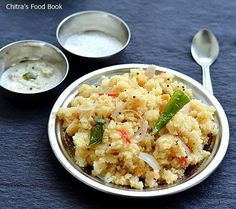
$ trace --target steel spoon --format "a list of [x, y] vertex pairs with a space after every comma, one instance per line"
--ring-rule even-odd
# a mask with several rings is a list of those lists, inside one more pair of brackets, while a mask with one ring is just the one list
[[201, 29], [203, 30], [198, 31], [194, 37], [192, 41], [191, 48], [191, 53], [195, 61], [202, 67], [203, 77], [203, 85], [207, 90], [213, 94], [213, 90], [210, 75], [210, 68], [211, 64], [215, 61], [218, 56], [219, 52], [219, 45], [217, 40], [213, 33], [206, 29]]

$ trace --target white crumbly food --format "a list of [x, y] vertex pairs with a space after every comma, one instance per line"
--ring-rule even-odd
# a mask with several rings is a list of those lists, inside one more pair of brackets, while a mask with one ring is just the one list
[[[69, 107], [61, 108], [58, 113], [58, 117], [62, 122], [63, 127], [66, 133], [73, 138], [75, 149], [75, 159], [77, 164], [81, 167], [85, 168], [89, 165], [92, 169], [92, 175], [96, 176], [102, 179], [106, 182], [121, 186], [126, 186], [132, 188], [138, 189], [158, 187], [161, 184], [172, 184], [184, 176], [185, 169], [189, 166], [195, 165], [201, 162], [210, 155], [210, 152], [203, 149], [208, 142], [209, 135], [215, 136], [218, 130], [217, 125], [214, 121], [214, 107], [207, 105], [192, 97], [191, 90], [187, 88], [184, 84], [174, 81], [174, 76], [168, 73], [161, 73], [157, 75], [148, 76], [143, 69], [131, 69], [130, 72], [122, 75], [116, 75], [110, 78], [104, 76], [98, 86], [84, 84], [79, 87], [78, 94], [71, 102]], [[166, 125], [156, 136], [153, 136], [152, 131], [155, 124], [162, 113], [165, 106], [176, 89], [182, 90], [190, 98], [190, 102], [181, 109]], [[89, 146], [91, 128], [95, 125], [93, 116], [102, 118], [103, 117], [105, 121], [102, 143]], [[153, 164], [146, 163], [144, 158], [140, 158], [140, 153], [145, 153], [151, 156], [157, 162]], [[142, 136], [137, 138], [137, 134]]]

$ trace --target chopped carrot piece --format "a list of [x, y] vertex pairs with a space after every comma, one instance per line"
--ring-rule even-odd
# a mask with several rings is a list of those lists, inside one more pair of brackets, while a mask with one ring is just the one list
[[184, 157], [178, 157], [177, 159], [183, 168], [185, 168], [189, 165], [189, 161], [188, 158]]
[[129, 136], [128, 135], [127, 131], [125, 129], [122, 128], [118, 129], [118, 130], [125, 140], [130, 144], [131, 142], [131, 140]]
[[118, 94], [116, 93], [108, 93], [108, 96], [117, 97], [118, 97]]
[[[107, 95], [112, 97], [116, 97], [120, 95], [116, 93], [108, 93]], [[98, 94], [99, 96], [106, 95], [104, 93], [100, 93]]]

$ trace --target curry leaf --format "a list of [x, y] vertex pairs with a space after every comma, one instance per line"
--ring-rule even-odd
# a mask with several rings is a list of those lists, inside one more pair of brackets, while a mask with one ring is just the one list
[[23, 79], [28, 80], [34, 80], [39, 76], [37, 75], [36, 75], [30, 72], [26, 72], [28, 73], [23, 74], [23, 77], [22, 75]]

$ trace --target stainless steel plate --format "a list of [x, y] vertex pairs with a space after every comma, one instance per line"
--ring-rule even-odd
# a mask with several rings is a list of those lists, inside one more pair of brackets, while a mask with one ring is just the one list
[[194, 97], [201, 100], [206, 103], [215, 107], [216, 109], [215, 119], [219, 126], [219, 132], [214, 142], [210, 157], [200, 164], [194, 171], [194, 172], [172, 185], [164, 185], [157, 188], [151, 189], [138, 190], [115, 186], [115, 185], [105, 183], [101, 180], [88, 174], [85, 171], [75, 164], [74, 160], [70, 153], [68, 147], [63, 142], [63, 134], [61, 124], [57, 119], [56, 114], [60, 107], [67, 107], [71, 100], [76, 96], [78, 88], [81, 84], [94, 84], [99, 81], [102, 75], [110, 77], [114, 75], [121, 74], [128, 72], [132, 68], [143, 68], [145, 69], [149, 66], [145, 64], [124, 64], [104, 68], [97, 70], [85, 75], [74, 82], [64, 90], [64, 91], [59, 97], [53, 107], [49, 118], [48, 129], [49, 140], [53, 151], [57, 158], [67, 171], [84, 183], [98, 190], [108, 193], [122, 196], [135, 197], [147, 197], [162, 196], [180, 192], [190, 188], [198, 184], [208, 177], [217, 167], [223, 159], [227, 149], [229, 141], [229, 127], [226, 115], [222, 107], [216, 98], [207, 91], [201, 84], [189, 77], [183, 74], [167, 68], [161, 67], [156, 67], [157, 72], [165, 71], [175, 75], [177, 80], [185, 83], [187, 87], [191, 88]]

